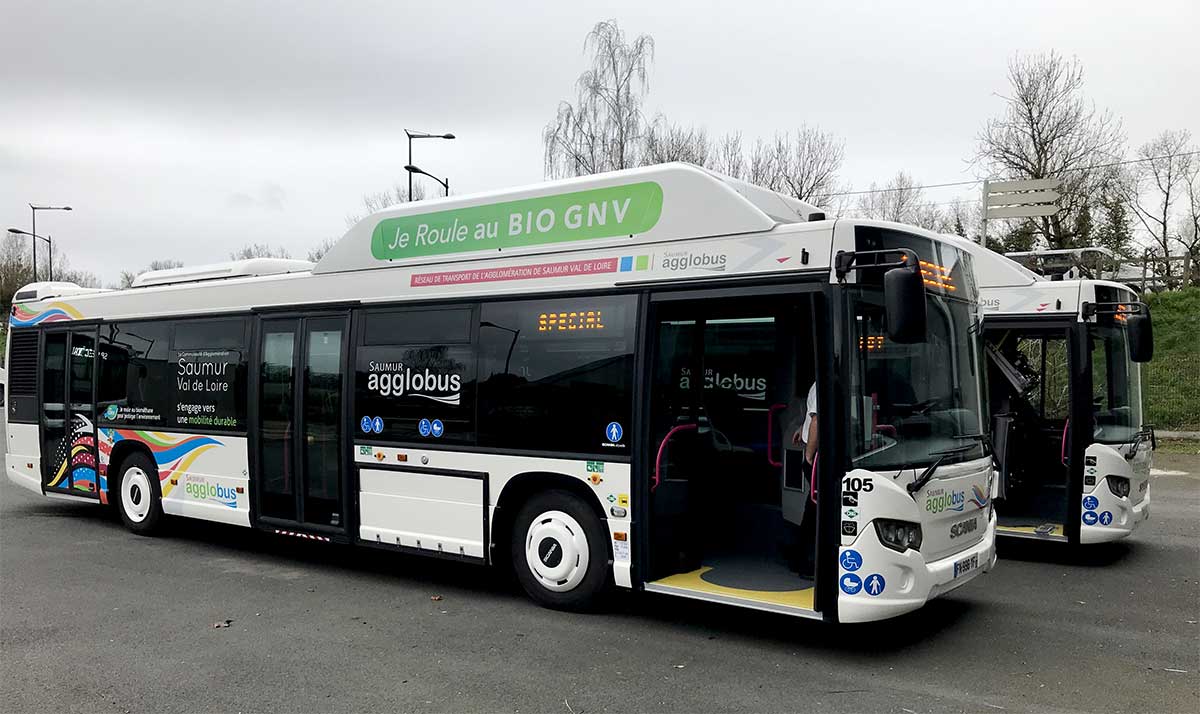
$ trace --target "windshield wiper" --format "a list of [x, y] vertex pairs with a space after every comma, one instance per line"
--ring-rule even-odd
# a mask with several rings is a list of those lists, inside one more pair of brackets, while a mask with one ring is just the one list
[[938, 457], [914, 482], [907, 485], [907, 490], [915, 501], [916, 493], [928, 483], [932, 478], [937, 469], [945, 459], [948, 456], [964, 452], [974, 448], [974, 445], [970, 444], [937, 451], [929, 452], [931, 456], [936, 456]]

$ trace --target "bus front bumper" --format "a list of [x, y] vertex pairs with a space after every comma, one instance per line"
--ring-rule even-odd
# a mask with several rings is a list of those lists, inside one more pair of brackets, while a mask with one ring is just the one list
[[[880, 544], [870, 528], [866, 538], [860, 537], [853, 547], [861, 554], [863, 566], [853, 574], [839, 568], [838, 621], [845, 623], [875, 621], [897, 616], [920, 608], [929, 600], [958, 588], [995, 566], [996, 558], [996, 517], [993, 511], [984, 535], [977, 543], [942, 559], [927, 562], [918, 551], [898, 553]], [[871, 592], [872, 578], [877, 575], [882, 576], [877, 594]], [[847, 581], [847, 575], [855, 576]]]

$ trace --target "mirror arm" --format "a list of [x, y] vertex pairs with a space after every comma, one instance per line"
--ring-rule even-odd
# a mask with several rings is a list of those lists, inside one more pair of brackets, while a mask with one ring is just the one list
[[[917, 255], [913, 250], [906, 248], [866, 251], [838, 251], [834, 258], [834, 266], [836, 275], [839, 282], [843, 282], [851, 270], [859, 270], [867, 268], [886, 268], [909, 267], [915, 271], [919, 270], [919, 260]], [[864, 256], [891, 255], [900, 254], [900, 259], [894, 262], [886, 263], [875, 263], [868, 265], [857, 265], [857, 260]]]

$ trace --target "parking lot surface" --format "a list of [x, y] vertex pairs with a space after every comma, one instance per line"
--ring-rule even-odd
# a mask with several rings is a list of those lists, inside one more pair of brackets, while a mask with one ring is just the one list
[[303, 542], [202, 523], [177, 523], [168, 537], [146, 538], [130, 535], [107, 509], [43, 499], [0, 478], [0, 710], [70, 712], [537, 711], [574, 713], [613, 711], [1120, 712], [1200, 712], [1200, 458], [1164, 455], [1156, 461], [1151, 522], [1130, 540], [1077, 553], [1042, 544], [1003, 548], [997, 570], [910, 616], [889, 622], [841, 627], [657, 596], [618, 596], [604, 613], [583, 616], [541, 609], [491, 570], [364, 549]]

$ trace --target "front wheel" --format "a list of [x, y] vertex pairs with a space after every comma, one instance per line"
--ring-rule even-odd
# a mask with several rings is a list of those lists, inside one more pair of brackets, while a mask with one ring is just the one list
[[158, 471], [153, 462], [143, 454], [132, 454], [121, 463], [117, 505], [122, 520], [128, 529], [139, 535], [152, 535], [160, 529], [163, 519]]
[[591, 508], [577, 496], [565, 491], [549, 491], [532, 498], [522, 506], [516, 518], [512, 534], [511, 552], [513, 568], [523, 588], [536, 601], [551, 608], [580, 611], [592, 608], [608, 585], [610, 565], [606, 534], [602, 523]]

